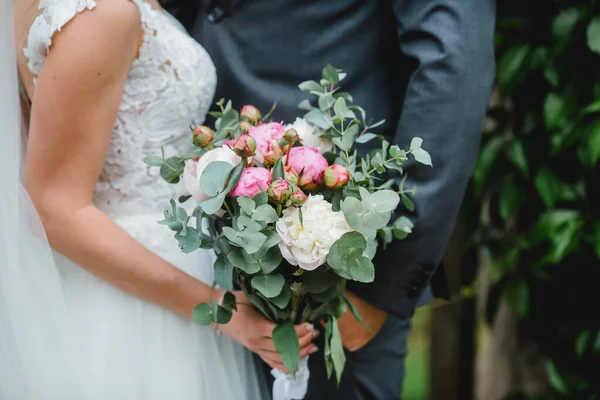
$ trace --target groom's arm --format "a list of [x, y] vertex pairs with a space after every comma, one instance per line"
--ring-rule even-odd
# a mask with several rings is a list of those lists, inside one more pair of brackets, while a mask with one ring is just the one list
[[433, 168], [412, 162], [405, 170], [408, 176], [404, 188], [418, 187], [414, 198], [417, 208], [413, 216], [415, 228], [406, 240], [392, 242], [385, 251], [380, 251], [376, 260], [376, 282], [366, 285], [349, 285], [368, 303], [395, 316], [408, 319], [412, 314], [425, 287], [443, 256], [446, 244], [453, 228], [466, 186], [475, 164], [480, 142], [480, 136], [495, 70], [493, 40], [495, 9], [495, 0], [441, 0], [419, 1], [394, 0], [394, 7], [400, 51], [405, 60], [412, 67], [407, 85], [399, 119], [394, 142], [407, 149], [412, 137], [417, 136], [423, 138], [423, 146], [432, 156]]

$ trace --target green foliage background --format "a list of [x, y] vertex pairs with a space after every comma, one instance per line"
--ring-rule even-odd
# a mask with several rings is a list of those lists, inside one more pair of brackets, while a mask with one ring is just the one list
[[600, 399], [600, 77], [600, 3], [588, 0], [563, 2], [499, 1], [496, 43], [498, 103], [491, 108], [489, 115], [494, 126], [484, 137], [482, 150], [466, 203], [468, 210], [479, 209], [481, 214], [470, 212], [470, 223], [476, 244], [487, 248], [492, 258], [492, 286], [487, 301], [487, 318], [491, 323], [500, 301], [505, 301], [517, 311], [522, 321], [522, 333], [540, 343], [550, 359], [547, 368], [552, 393], [544, 399]]

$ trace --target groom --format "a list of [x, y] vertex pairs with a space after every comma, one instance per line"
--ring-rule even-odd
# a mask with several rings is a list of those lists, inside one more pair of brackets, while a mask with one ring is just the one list
[[164, 0], [165, 5], [206, 49], [215, 63], [218, 77], [217, 98], [231, 99], [234, 105], [254, 104], [264, 112], [277, 102], [274, 120], [292, 121], [301, 114], [296, 105], [306, 96], [296, 88], [301, 81], [320, 78], [321, 69], [328, 63], [347, 72], [347, 78], [342, 83], [343, 89], [353, 94], [355, 104], [363, 106], [374, 120], [386, 119], [380, 130], [390, 140], [405, 148], [413, 136], [424, 138], [423, 146], [431, 153], [434, 168], [414, 164], [406, 168], [408, 188], [417, 186], [414, 232], [406, 240], [395, 242], [376, 256], [376, 282], [366, 285], [352, 283], [348, 285], [349, 294], [372, 330], [367, 330], [348, 314], [340, 319], [340, 329], [349, 358], [338, 390], [333, 380], [327, 381], [322, 353], [310, 357], [311, 377], [307, 399], [365, 399], [388, 400], [401, 398], [406, 338], [410, 319], [444, 253], [470, 175], [476, 161], [482, 125], [494, 74], [493, 38], [496, 0], [204, 0]]

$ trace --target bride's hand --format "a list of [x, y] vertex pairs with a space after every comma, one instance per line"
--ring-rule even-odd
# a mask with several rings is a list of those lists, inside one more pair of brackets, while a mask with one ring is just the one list
[[[268, 320], [263, 316], [252, 306], [250, 301], [242, 291], [231, 292], [236, 296], [237, 306], [237, 311], [234, 310], [232, 318], [227, 324], [222, 325], [218, 325], [218, 330], [232, 339], [260, 356], [262, 360], [271, 367], [287, 372], [282, 362], [280, 355], [276, 352], [272, 337], [272, 333], [276, 325]], [[306, 323], [297, 325], [295, 328], [299, 339], [300, 345], [301, 359], [317, 351], [317, 346], [312, 343], [313, 339], [319, 335], [319, 331], [315, 329], [312, 325]]]

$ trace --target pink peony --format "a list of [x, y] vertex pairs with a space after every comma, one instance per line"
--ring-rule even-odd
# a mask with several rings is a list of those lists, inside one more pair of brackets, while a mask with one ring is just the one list
[[285, 130], [282, 124], [274, 122], [263, 124], [253, 127], [248, 130], [248, 134], [256, 140], [256, 160], [262, 164], [264, 161], [264, 154], [268, 151], [269, 147], [270, 141], [278, 142], [281, 137], [285, 134]]
[[266, 191], [268, 188], [271, 181], [271, 175], [268, 169], [256, 167], [250, 167], [244, 169], [237, 185], [230, 193], [231, 196], [242, 196], [253, 197], [262, 191]]
[[317, 149], [311, 147], [301, 146], [299, 147], [294, 147], [290, 150], [287, 165], [292, 167], [298, 174], [302, 174], [297, 185], [309, 191], [316, 189], [323, 181], [324, 172], [328, 165], [327, 160], [321, 155]]

